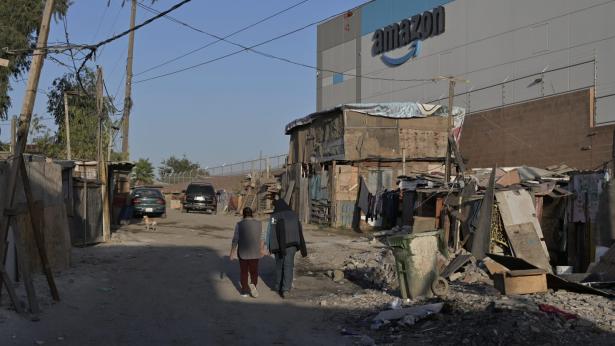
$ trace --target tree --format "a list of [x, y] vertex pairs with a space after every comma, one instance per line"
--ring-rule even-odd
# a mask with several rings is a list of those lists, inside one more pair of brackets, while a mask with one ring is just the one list
[[187, 159], [185, 155], [180, 159], [173, 155], [160, 163], [163, 165], [159, 168], [159, 175], [163, 176], [171, 174], [184, 173], [192, 171], [200, 171], [200, 164], [191, 161]]
[[[6, 119], [8, 110], [11, 105], [11, 101], [8, 94], [12, 89], [9, 83], [10, 77], [19, 78], [25, 76], [29, 68], [31, 60], [31, 49], [35, 47], [37, 36], [36, 34], [39, 28], [45, 3], [45, 0], [1, 0], [0, 5], [0, 48], [8, 47], [9, 52], [0, 49], [0, 58], [9, 59], [9, 64], [8, 68], [0, 68], [0, 119]], [[64, 17], [70, 4], [70, 0], [56, 0], [54, 6], [54, 14], [57, 19]]]
[[62, 149], [58, 143], [57, 137], [42, 121], [41, 117], [37, 115], [34, 115], [31, 121], [29, 134], [30, 142], [36, 147], [35, 152], [49, 157], [56, 158], [60, 157]]
[[150, 184], [154, 181], [154, 168], [152, 164], [148, 158], [140, 158], [136, 163], [133, 169], [131, 177], [133, 184], [137, 183]]
[[[85, 67], [81, 75], [81, 84], [77, 79], [74, 73], [68, 73], [54, 80], [48, 95], [47, 111], [54, 119], [57, 126], [56, 141], [60, 146], [58, 154], [65, 155], [66, 137], [64, 98], [64, 92], [68, 92], [69, 116], [72, 158], [84, 160], [96, 160], [97, 145], [96, 141], [99, 121], [96, 104], [96, 73]], [[106, 148], [110, 140], [108, 128], [113, 125], [109, 120], [109, 115], [113, 113], [113, 102], [105, 96], [103, 106], [103, 140], [103, 148]]]

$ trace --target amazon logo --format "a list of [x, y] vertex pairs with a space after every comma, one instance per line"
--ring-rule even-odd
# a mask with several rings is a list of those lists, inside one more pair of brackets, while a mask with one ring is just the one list
[[[382, 54], [381, 58], [385, 64], [394, 66], [403, 64], [411, 58], [415, 58], [420, 54], [422, 42], [428, 38], [442, 34], [445, 30], [445, 11], [443, 6], [439, 6], [430, 11], [426, 11], [422, 14], [415, 15], [408, 19], [404, 19], [399, 23], [395, 23], [375, 31], [373, 38], [372, 55], [375, 56]], [[395, 58], [385, 55], [388, 52], [405, 46], [409, 46], [409, 51], [401, 57]]]

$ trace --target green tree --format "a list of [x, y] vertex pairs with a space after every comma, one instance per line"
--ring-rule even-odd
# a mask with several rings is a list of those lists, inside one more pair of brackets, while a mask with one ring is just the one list
[[[30, 65], [32, 55], [30, 50], [35, 46], [37, 38], [37, 32], [39, 28], [45, 3], [45, 0], [0, 0], [0, 48], [8, 47], [9, 53], [5, 50], [0, 50], [0, 58], [9, 59], [9, 64], [8, 68], [0, 67], [0, 119], [6, 119], [8, 110], [11, 105], [11, 101], [8, 94], [12, 89], [9, 82], [11, 77], [20, 78], [25, 76]], [[65, 15], [71, 0], [56, 0], [54, 6], [55, 19], [60, 19]]]
[[30, 143], [34, 145], [36, 149], [33, 152], [44, 155], [48, 157], [56, 158], [60, 157], [62, 150], [56, 136], [49, 127], [44, 124], [41, 117], [37, 115], [34, 115], [31, 121], [29, 133], [29, 137]]
[[181, 159], [176, 157], [173, 155], [165, 160], [161, 162], [162, 167], [159, 167], [159, 175], [162, 176], [172, 174], [183, 173], [193, 171], [200, 171], [200, 164], [190, 161], [184, 154]]
[[[81, 84], [77, 79], [74, 73], [68, 73], [54, 80], [48, 95], [47, 111], [54, 119], [57, 126], [56, 141], [60, 146], [59, 155], [65, 155], [66, 137], [64, 98], [64, 92], [68, 92], [69, 118], [71, 145], [72, 157], [76, 159], [89, 160], [95, 160], [97, 148], [96, 140], [97, 136], [99, 119], [97, 113], [95, 93], [96, 89], [96, 73], [85, 67], [81, 75]], [[110, 139], [109, 134], [109, 127], [114, 125], [109, 120], [109, 115], [113, 113], [113, 106], [111, 100], [105, 96], [103, 107], [103, 141], [103, 148], [107, 148]]]
[[154, 168], [152, 164], [148, 158], [140, 158], [135, 164], [132, 172], [131, 179], [133, 184], [137, 183], [150, 184], [154, 181]]

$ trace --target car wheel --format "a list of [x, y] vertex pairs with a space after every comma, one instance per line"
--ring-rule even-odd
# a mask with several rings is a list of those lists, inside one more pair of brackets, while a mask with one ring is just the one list
[[165, 219], [167, 216], [166, 212], [165, 212], [161, 214], [160, 217], [161, 218]]

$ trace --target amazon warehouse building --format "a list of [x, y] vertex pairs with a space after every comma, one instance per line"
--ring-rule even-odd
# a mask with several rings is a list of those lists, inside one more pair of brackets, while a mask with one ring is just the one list
[[562, 164], [581, 169], [595, 169], [613, 158], [615, 117], [615, 1], [597, 0], [374, 0], [319, 25], [317, 43], [317, 63], [320, 71], [317, 78], [317, 110], [321, 111], [347, 103], [416, 102], [447, 105], [450, 84], [440, 76], [453, 76], [459, 79], [454, 90], [454, 105], [467, 109], [459, 147], [470, 167], [512, 166], [527, 165], [541, 167]]

